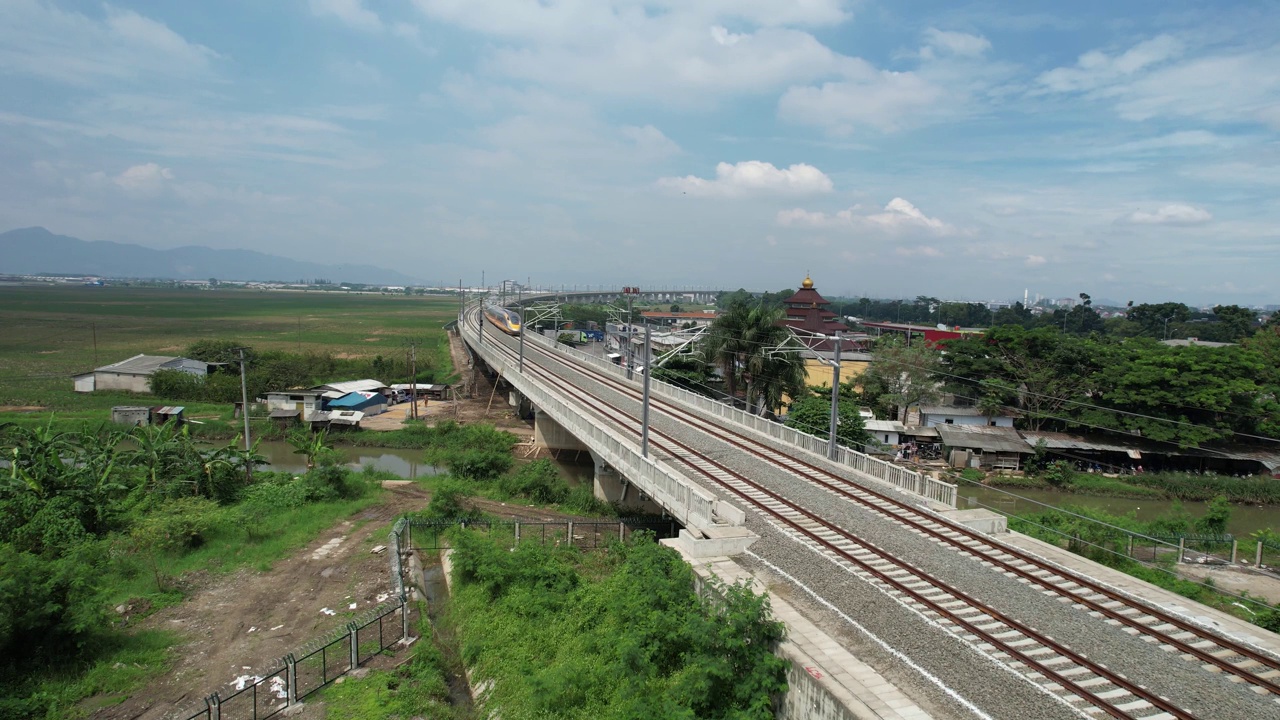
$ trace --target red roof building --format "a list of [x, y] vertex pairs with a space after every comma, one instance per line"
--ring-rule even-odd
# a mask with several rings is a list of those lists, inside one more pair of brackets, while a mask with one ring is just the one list
[[[837, 332], [849, 333], [847, 326], [841, 322], [837, 314], [827, 309], [831, 303], [818, 293], [811, 278], [806, 275], [800, 290], [783, 301], [787, 316], [778, 323], [791, 328], [798, 339], [812, 350], [829, 353], [834, 351], [834, 340], [821, 338], [832, 336]], [[841, 344], [844, 352], [860, 349], [859, 343], [847, 337]]]

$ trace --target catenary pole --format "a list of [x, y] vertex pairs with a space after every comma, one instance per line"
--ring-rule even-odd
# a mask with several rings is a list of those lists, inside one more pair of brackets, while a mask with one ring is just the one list
[[651, 337], [649, 325], [646, 323], [644, 327], [645, 334], [644, 351], [643, 356], [645, 365], [644, 369], [643, 386], [642, 421], [642, 457], [648, 458], [649, 419], [650, 403], [650, 384], [651, 364], [650, 359]]
[[837, 454], [837, 440], [838, 410], [840, 378], [842, 335], [840, 331], [836, 331], [835, 338], [834, 362], [832, 372], [832, 384], [831, 407], [829, 427], [828, 457], [835, 461]]
[[626, 350], [626, 362], [627, 366], [626, 373], [626, 379], [631, 381], [633, 374], [632, 367], [634, 363], [634, 355], [632, 347], [633, 325], [632, 297], [630, 293], [626, 293], [628, 304], [628, 310], [626, 340], [627, 345]]

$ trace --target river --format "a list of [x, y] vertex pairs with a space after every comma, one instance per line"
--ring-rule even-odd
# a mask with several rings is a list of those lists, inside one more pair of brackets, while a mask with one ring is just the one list
[[[371, 466], [409, 480], [446, 473], [445, 469], [427, 463], [422, 459], [425, 451], [418, 449], [407, 449], [350, 447], [338, 446], [337, 450], [343, 455], [348, 466], [356, 470]], [[258, 452], [265, 457], [272, 470], [297, 473], [306, 472], [305, 457], [297, 453], [290, 444], [280, 441], [264, 441], [259, 444]], [[589, 457], [584, 462], [569, 459], [553, 461], [571, 486], [593, 481], [594, 467]]]

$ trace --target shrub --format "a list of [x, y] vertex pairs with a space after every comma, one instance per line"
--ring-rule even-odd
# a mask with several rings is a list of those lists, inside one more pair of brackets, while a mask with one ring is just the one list
[[1071, 485], [1074, 475], [1074, 470], [1069, 462], [1061, 460], [1051, 462], [1047, 465], [1042, 473], [1042, 478], [1050, 485], [1056, 488], [1064, 488]]
[[526, 464], [498, 480], [498, 488], [509, 496], [526, 498], [535, 502], [547, 504], [563, 502], [570, 494], [568, 485], [552, 462], [544, 458]]
[[0, 547], [0, 658], [15, 659], [22, 657], [30, 661], [52, 658], [62, 650], [82, 647], [95, 629], [105, 625], [105, 613], [98, 586], [100, 573], [91, 560], [92, 547], [84, 545], [58, 559], [15, 550], [11, 544], [3, 543]]
[[464, 484], [451, 480], [446, 480], [438, 485], [425, 512], [425, 516], [430, 519], [453, 520], [467, 520], [479, 517], [479, 513], [474, 510], [468, 510], [462, 504], [461, 500], [467, 496], [467, 488]]

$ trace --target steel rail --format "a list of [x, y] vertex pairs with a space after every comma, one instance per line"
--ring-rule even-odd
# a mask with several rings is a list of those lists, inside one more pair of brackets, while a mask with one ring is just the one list
[[[709, 421], [667, 401], [655, 401], [673, 417], [796, 475], [810, 480], [887, 518], [910, 526], [923, 534], [1062, 596], [1155, 640], [1280, 696], [1280, 684], [1183, 640], [1162, 632], [1096, 600], [1079, 595], [1035, 574], [1043, 570], [1088, 590], [1182, 631], [1264, 666], [1265, 672], [1280, 671], [1280, 660], [1226, 638], [1205, 628], [1146, 604], [1086, 577], [1057, 567], [1046, 566], [1041, 560], [1016, 548], [994, 544], [982, 534], [967, 527], [924, 515], [908, 504], [856, 483], [797, 457], [788, 455], [741, 433]], [[636, 393], [626, 385], [592, 368], [569, 362], [540, 346], [537, 351], [578, 372], [594, 376], [601, 382], [634, 400]], [[1020, 568], [1006, 560], [978, 550], [943, 532], [927, 526], [925, 522], [943, 526], [947, 531], [961, 535], [995, 553], [1003, 553], [1038, 570], [1033, 571]], [[823, 478], [829, 478], [894, 507], [898, 512], [890, 512]], [[787, 464], [795, 463], [818, 475], [813, 477]], [[764, 450], [753, 448], [728, 436], [737, 437]], [[781, 457], [784, 461], [767, 457], [766, 452]]]
[[[1126, 692], [1181, 720], [1194, 720], [1194, 716], [1115, 672], [1090, 661], [1063, 644], [998, 611], [961, 591], [929, 578], [889, 558], [873, 546], [742, 475], [702, 455], [684, 443], [658, 431], [656, 445], [670, 444], [679, 447], [760, 494], [831, 533], [845, 538], [890, 564], [966, 604], [973, 610], [1031, 639]], [[1135, 717], [1036, 658], [996, 637], [970, 620], [871, 565], [787, 516], [693, 463], [668, 450], [669, 454], [687, 466], [868, 574], [935, 613], [950, 620], [955, 625], [1070, 691], [1114, 718], [1131, 718]], [[616, 408], [589, 392], [573, 386], [549, 371], [539, 368], [538, 372], [548, 382], [581, 399], [588, 409], [631, 433], [639, 432], [631, 428], [637, 421], [627, 413]], [[504, 347], [502, 353], [511, 355], [510, 349]]]

